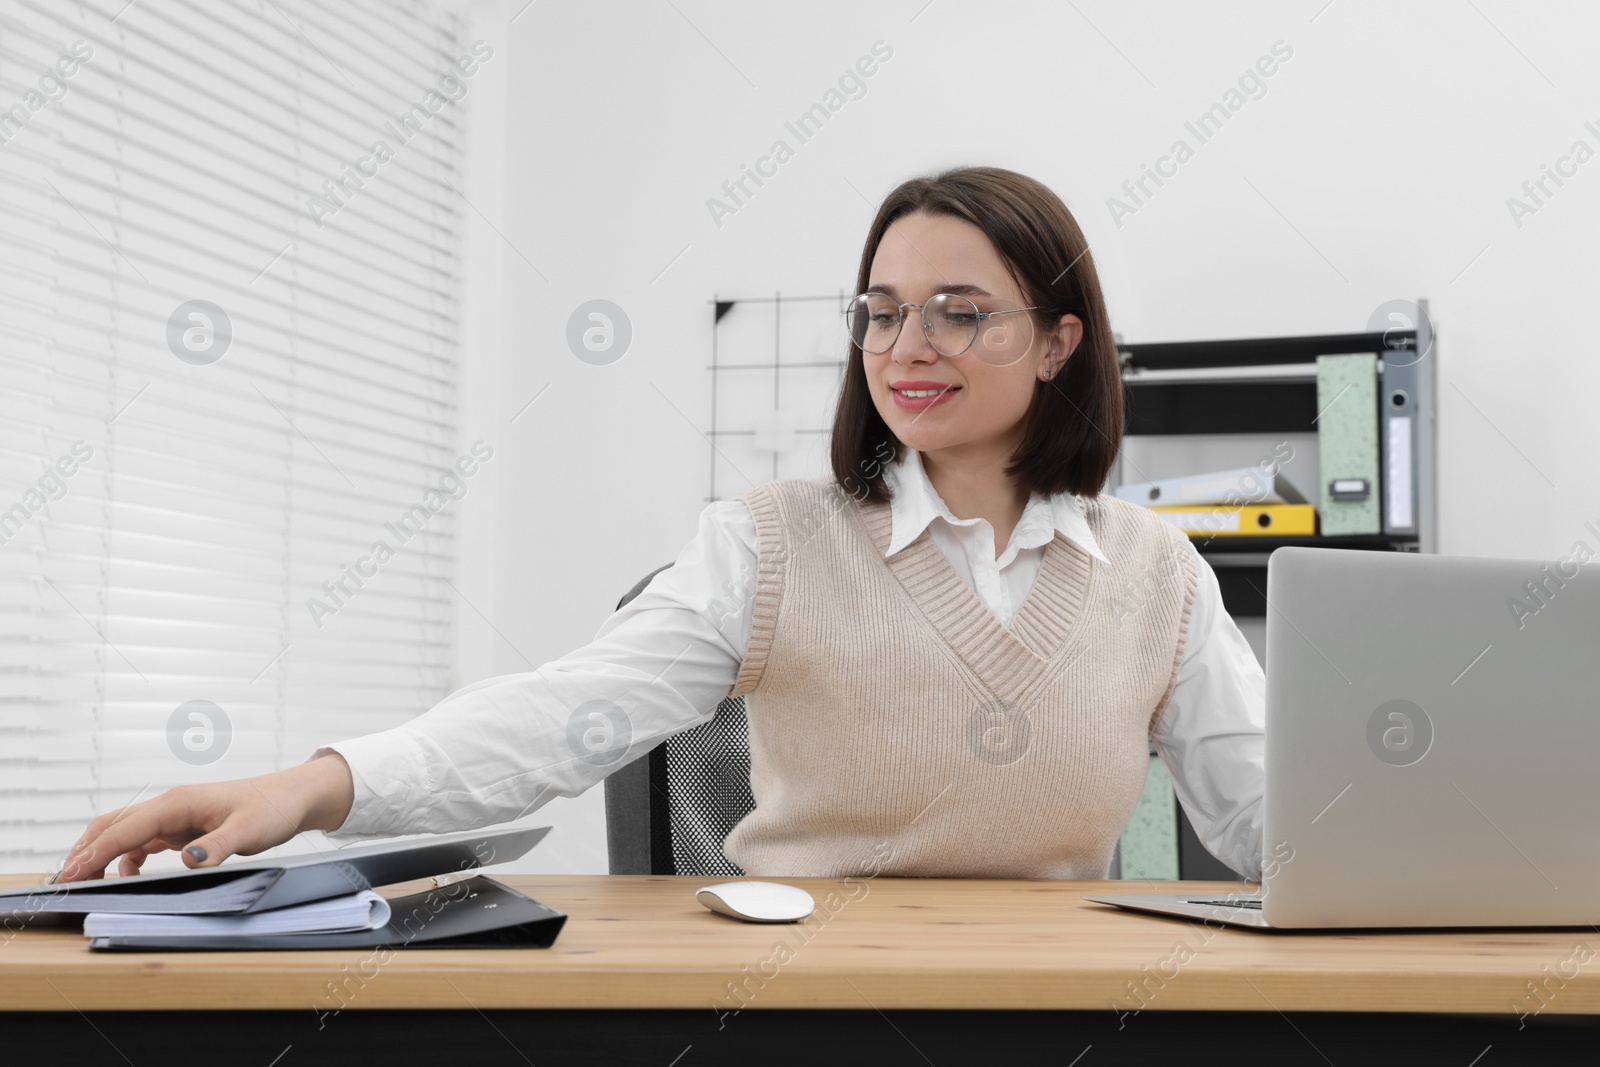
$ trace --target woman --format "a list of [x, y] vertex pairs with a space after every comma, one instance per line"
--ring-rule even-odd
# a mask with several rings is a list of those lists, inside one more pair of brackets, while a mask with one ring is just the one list
[[98, 877], [115, 858], [129, 875], [153, 852], [181, 848], [190, 868], [261, 851], [310, 828], [345, 837], [470, 829], [521, 817], [554, 795], [574, 796], [669, 735], [707, 720], [724, 696], [747, 694], [755, 810], [730, 834], [724, 851], [751, 875], [900, 875], [1101, 878], [1142, 789], [1152, 739], [1207, 849], [1251, 880], [1261, 877], [1264, 678], [1255, 658], [1222, 606], [1215, 576], [1184, 535], [1145, 510], [1101, 493], [1123, 431], [1122, 386], [1106, 310], [1084, 236], [1059, 198], [1033, 179], [995, 168], [961, 168], [904, 183], [882, 205], [867, 236], [849, 319], [853, 342], [832, 433], [832, 478], [773, 482], [705, 509], [695, 541], [633, 601], [606, 621], [594, 642], [535, 671], [468, 686], [404, 726], [319, 749], [302, 765], [256, 778], [179, 788], [92, 821], [59, 878]]

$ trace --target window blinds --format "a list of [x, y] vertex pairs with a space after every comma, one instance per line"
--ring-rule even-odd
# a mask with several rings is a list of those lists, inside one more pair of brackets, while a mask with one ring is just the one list
[[261, 774], [302, 761], [317, 744], [389, 727], [429, 707], [451, 690], [452, 507], [482, 455], [457, 441], [455, 384], [463, 127], [473, 71], [493, 50], [464, 40], [460, 17], [417, 3], [287, 0], [13, 0], [0, 13], [0, 871], [39, 871], [57, 864], [92, 815], [154, 796], [175, 784]]

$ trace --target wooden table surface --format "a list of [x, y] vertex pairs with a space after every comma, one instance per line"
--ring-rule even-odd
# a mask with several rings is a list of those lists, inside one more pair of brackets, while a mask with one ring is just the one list
[[[1600, 1014], [1600, 934], [1595, 929], [1284, 933], [1220, 928], [1121, 911], [1082, 900], [1084, 894], [1127, 892], [1220, 892], [1250, 888], [1226, 882], [1167, 883], [880, 879], [847, 883], [829, 879], [784, 879], [811, 891], [820, 905], [809, 926], [740, 924], [704, 911], [692, 894], [706, 879], [644, 876], [503, 876], [503, 881], [570, 915], [553, 949], [401, 950], [380, 961], [375, 950], [213, 953], [91, 953], [80, 930], [34, 928], [0, 933], [0, 1007], [11, 1010], [476, 1008], [883, 1009], [896, 1008], [1447, 1012]], [[386, 896], [421, 891], [428, 882], [385, 887]], [[7, 886], [38, 884], [36, 876], [0, 876]], [[1529, 982], [1543, 982], [1537, 999]]]

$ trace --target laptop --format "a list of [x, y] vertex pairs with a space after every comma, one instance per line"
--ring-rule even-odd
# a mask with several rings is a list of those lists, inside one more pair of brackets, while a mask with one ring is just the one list
[[1259, 894], [1092, 895], [1084, 899], [1143, 912], [1267, 929], [1588, 926], [1600, 922], [1600, 643], [1600, 562], [1514, 560], [1286, 546], [1269, 556], [1267, 584], [1263, 874]]

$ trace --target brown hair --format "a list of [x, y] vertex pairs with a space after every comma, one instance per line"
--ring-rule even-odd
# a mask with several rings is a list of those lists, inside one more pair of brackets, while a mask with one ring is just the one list
[[[869, 286], [871, 265], [884, 233], [895, 220], [914, 212], [954, 217], [976, 225], [988, 236], [1015, 279], [1041, 328], [1053, 331], [1063, 314], [1074, 313], [1083, 321], [1084, 336], [1054, 380], [1037, 382], [1033, 399], [1025, 416], [1023, 439], [1005, 472], [1023, 488], [1046, 495], [1067, 492], [1092, 497], [1103, 486], [1116, 457], [1124, 426], [1124, 394], [1116, 348], [1095, 267], [1082, 231], [1060, 198], [1040, 182], [1009, 170], [989, 167], [962, 167], [906, 181], [890, 193], [879, 208], [864, 245], [855, 293]], [[831, 462], [835, 479], [859, 499], [883, 502], [890, 498], [881, 463], [890, 448], [898, 460], [907, 447], [894, 437], [875, 407], [867, 384], [861, 348], [851, 343], [832, 433]]]

